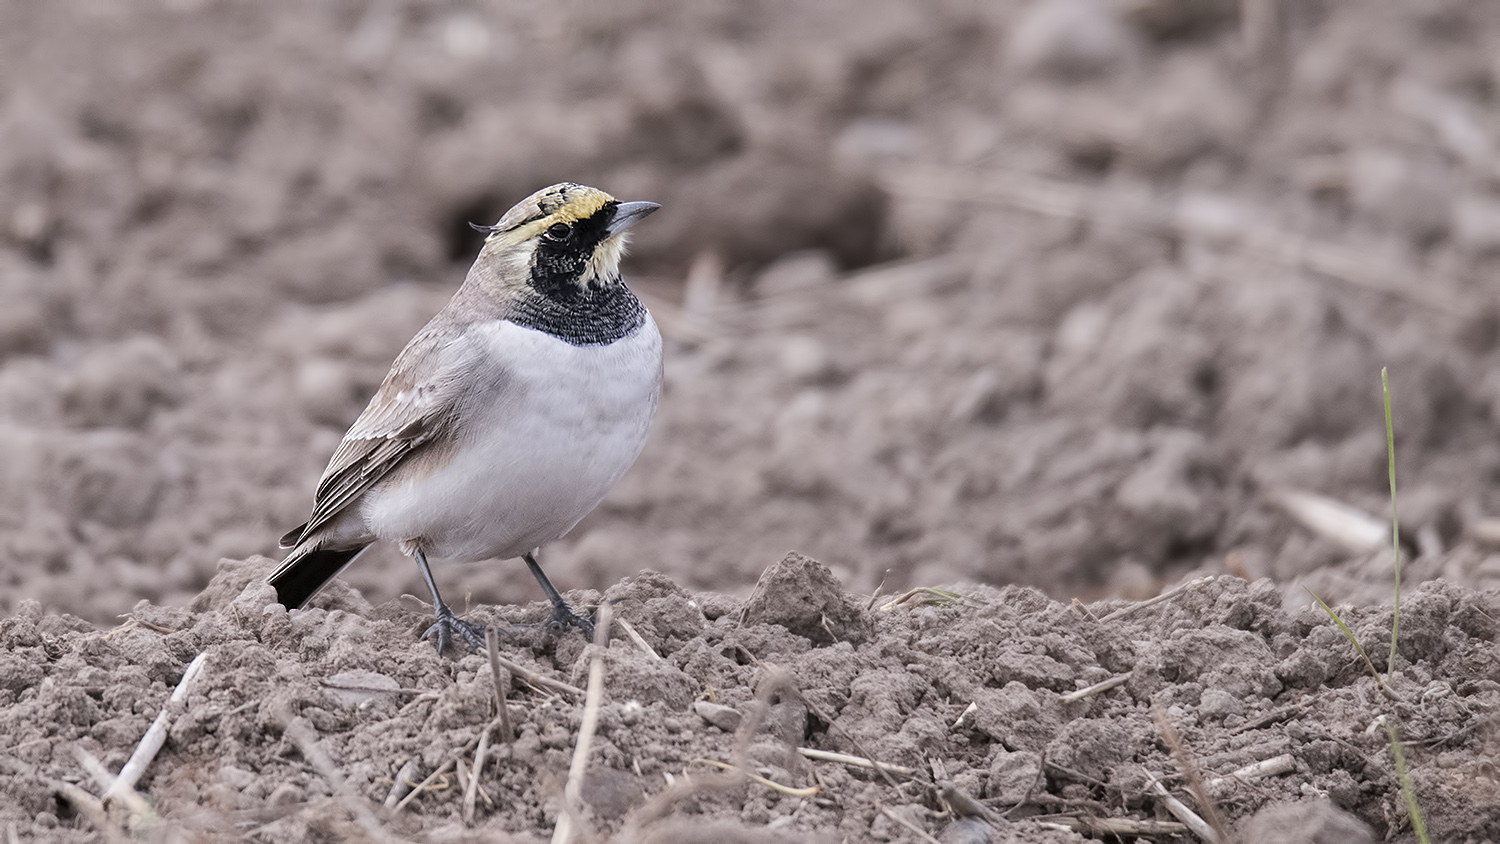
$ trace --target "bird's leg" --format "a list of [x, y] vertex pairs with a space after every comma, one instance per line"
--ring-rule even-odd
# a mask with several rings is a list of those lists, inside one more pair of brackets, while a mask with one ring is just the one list
[[440, 655], [447, 650], [455, 631], [474, 650], [485, 646], [484, 625], [470, 622], [458, 618], [441, 597], [427, 561], [424, 552], [419, 549], [413, 549], [409, 552], [416, 561], [433, 598], [435, 622], [423, 635], [423, 639], [436, 637], [437, 649]]
[[591, 621], [580, 616], [569, 606], [547, 577], [537, 562], [533, 553], [526, 553], [523, 557], [530, 571], [541, 587], [553, 608], [552, 615], [548, 625], [559, 632], [569, 626], [578, 628], [591, 640], [594, 635], [594, 626]]

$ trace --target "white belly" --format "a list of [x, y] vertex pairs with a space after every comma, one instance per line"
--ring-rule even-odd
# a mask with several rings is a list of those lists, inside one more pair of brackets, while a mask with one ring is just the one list
[[661, 336], [650, 317], [636, 333], [606, 346], [574, 346], [545, 333], [504, 321], [475, 328], [505, 365], [502, 387], [481, 405], [467, 408], [462, 427], [466, 435], [449, 463], [429, 475], [379, 485], [365, 495], [361, 512], [369, 532], [382, 539], [416, 542], [432, 556], [469, 561], [517, 557], [561, 536], [598, 505], [643, 449], [659, 397], [662, 354]]

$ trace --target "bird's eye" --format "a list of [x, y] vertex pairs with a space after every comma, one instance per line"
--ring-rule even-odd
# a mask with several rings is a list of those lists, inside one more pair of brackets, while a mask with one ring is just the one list
[[567, 224], [563, 223], [556, 223], [548, 228], [547, 232], [552, 238], [560, 240], [566, 238], [569, 234], [571, 230]]

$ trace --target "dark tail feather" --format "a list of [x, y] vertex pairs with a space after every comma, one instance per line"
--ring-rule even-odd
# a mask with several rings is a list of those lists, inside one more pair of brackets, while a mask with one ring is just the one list
[[359, 555], [368, 546], [361, 546], [356, 548], [343, 550], [317, 549], [300, 554], [295, 551], [267, 580], [276, 590], [279, 602], [289, 610], [299, 607], [312, 597]]

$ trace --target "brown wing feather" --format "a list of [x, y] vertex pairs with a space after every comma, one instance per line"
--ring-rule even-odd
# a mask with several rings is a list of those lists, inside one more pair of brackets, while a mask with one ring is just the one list
[[378, 391], [346, 434], [320, 479], [311, 516], [306, 525], [282, 538], [283, 547], [295, 546], [314, 534], [415, 451], [444, 430], [461, 395], [473, 358], [473, 348], [468, 336], [453, 333], [451, 325], [445, 330], [423, 329], [397, 358]]

